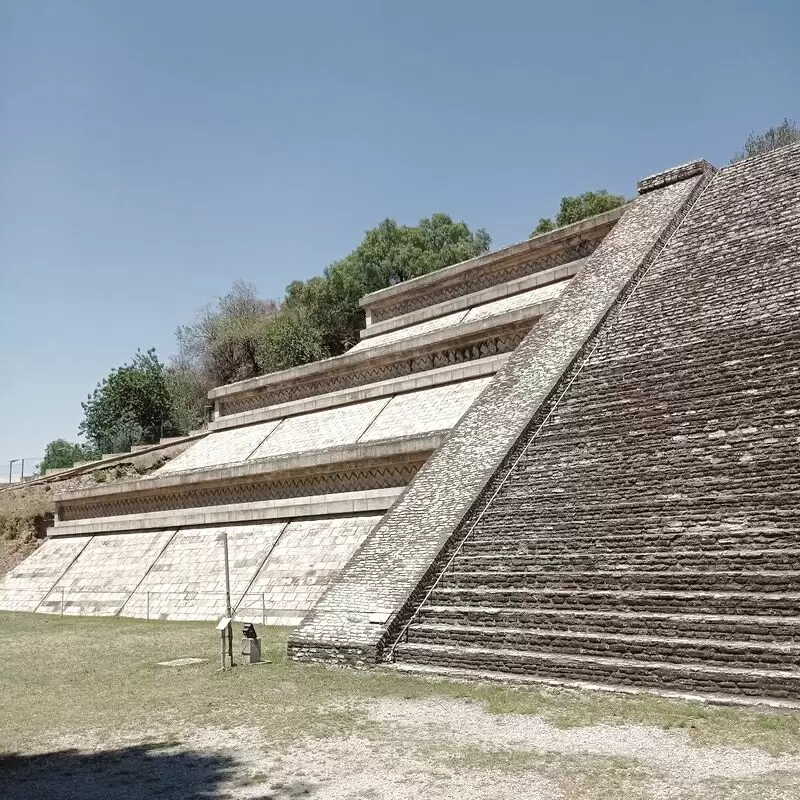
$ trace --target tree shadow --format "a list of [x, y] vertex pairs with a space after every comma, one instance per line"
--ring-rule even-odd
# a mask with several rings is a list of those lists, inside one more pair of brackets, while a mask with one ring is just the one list
[[161, 743], [149, 745], [141, 745], [90, 753], [72, 749], [36, 755], [0, 754], [0, 799], [5, 800], [191, 800], [234, 800], [241, 797], [250, 800], [282, 800], [289, 798], [311, 796], [313, 789], [307, 784], [269, 786], [269, 781], [255, 786], [246, 777], [240, 764], [230, 755], [187, 751], [177, 744]]

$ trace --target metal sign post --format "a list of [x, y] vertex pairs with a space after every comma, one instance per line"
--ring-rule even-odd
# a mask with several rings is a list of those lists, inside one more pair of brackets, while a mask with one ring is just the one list
[[[230, 591], [229, 557], [228, 546], [228, 539], [227, 532], [222, 532], [222, 538], [224, 553], [225, 587], [226, 585], [226, 616], [228, 619], [228, 623], [226, 631], [228, 640], [227, 645], [230, 668], [234, 666], [233, 655], [233, 635], [232, 622], [233, 614]], [[224, 646], [223, 648], [223, 669], [224, 667]]]

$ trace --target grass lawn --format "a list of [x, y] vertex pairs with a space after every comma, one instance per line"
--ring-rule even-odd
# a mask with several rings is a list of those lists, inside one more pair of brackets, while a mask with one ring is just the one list
[[[229, 751], [242, 731], [258, 739], [259, 752], [270, 753], [272, 775], [250, 764], [230, 785], [230, 774], [209, 794], [196, 787], [156, 790], [124, 797], [290, 797], [316, 793], [320, 797], [337, 797], [334, 783], [275, 783], [276, 763], [299, 746], [323, 749], [356, 741], [387, 756], [387, 769], [395, 768], [387, 754], [398, 748], [435, 777], [441, 769], [536, 776], [548, 787], [555, 781], [562, 797], [595, 797], [584, 785], [581, 795], [565, 793], [564, 786], [583, 773], [605, 775], [596, 787], [600, 797], [631, 797], [654, 776], [646, 764], [630, 763], [621, 755], [613, 764], [585, 754], [511, 746], [508, 740], [472, 742], [458, 738], [462, 712], [465, 731], [476, 713], [490, 726], [528, 717], [557, 731], [641, 728], [675, 731], [694, 748], [736, 748], [791, 759], [800, 752], [800, 713], [759, 709], [726, 708], [652, 697], [416, 679], [387, 669], [364, 672], [292, 664], [284, 656], [288, 629], [261, 629], [264, 656], [273, 663], [219, 672], [219, 638], [212, 623], [169, 623], [111, 618], [80, 618], [0, 612], [0, 754], [0, 796], [36, 798], [38, 794], [3, 794], [3, 767], [23, 783], [53, 764], [40, 760], [55, 753], [95, 754], [113, 746], [133, 764], [140, 756], [147, 764], [147, 748], [178, 748], [186, 756], [186, 741], [212, 730]], [[706, 781], [706, 794], [678, 794], [674, 797], [716, 796], [727, 797], [794, 797], [795, 773], [786, 778], [782, 767], [753, 782]], [[160, 667], [158, 662], [187, 656], [208, 659], [199, 665]], [[454, 712], [450, 733], [425, 733]], [[401, 709], [397, 723], [385, 723], [376, 709]], [[414, 796], [368, 792], [340, 795], [344, 797]], [[134, 757], [125, 747], [145, 748]], [[194, 767], [184, 765], [180, 774], [191, 775]], [[414, 735], [404, 742], [403, 724]], [[752, 785], [752, 795], [737, 790]]]

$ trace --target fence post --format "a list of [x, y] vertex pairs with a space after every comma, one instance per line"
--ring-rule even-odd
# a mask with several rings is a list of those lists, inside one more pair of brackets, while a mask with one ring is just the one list
[[262, 626], [266, 626], [266, 616], [265, 597], [265, 593], [263, 592], [261, 593], [262, 609]]

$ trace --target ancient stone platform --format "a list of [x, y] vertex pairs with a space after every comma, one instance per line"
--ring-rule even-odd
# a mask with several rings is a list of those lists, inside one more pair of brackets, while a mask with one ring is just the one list
[[622, 208], [364, 297], [366, 324], [359, 343], [345, 355], [212, 390], [215, 413], [208, 434], [147, 479], [61, 494], [50, 540], [0, 582], [0, 608], [69, 614], [109, 614], [168, 619], [214, 619], [224, 613], [223, 533], [229, 546], [232, 596], [238, 618], [295, 627], [288, 647], [294, 659], [370, 666], [390, 663], [403, 670], [685, 692], [800, 703], [800, 201], [800, 145], [716, 170], [705, 161], [691, 162], [640, 181], [637, 198]]
[[346, 355], [214, 390], [215, 415], [209, 433], [147, 479], [65, 493], [59, 497], [51, 537], [34, 556], [0, 582], [0, 606], [48, 613], [114, 615], [167, 619], [217, 619], [225, 610], [222, 532], [228, 535], [232, 599], [239, 618], [279, 625], [298, 625], [410, 481], [488, 384], [514, 348], [546, 312], [623, 214], [618, 210], [363, 298], [367, 321], [360, 343]]
[[[641, 194], [543, 319], [523, 341], [292, 637], [295, 658], [370, 663], [383, 658], [411, 671], [519, 676], [550, 682], [652, 687], [659, 690], [799, 701], [800, 691], [800, 239], [800, 147], [794, 145], [716, 172], [699, 163], [641, 183]], [[385, 608], [381, 625], [369, 615], [376, 602]], [[377, 582], [374, 563], [386, 564]]]

